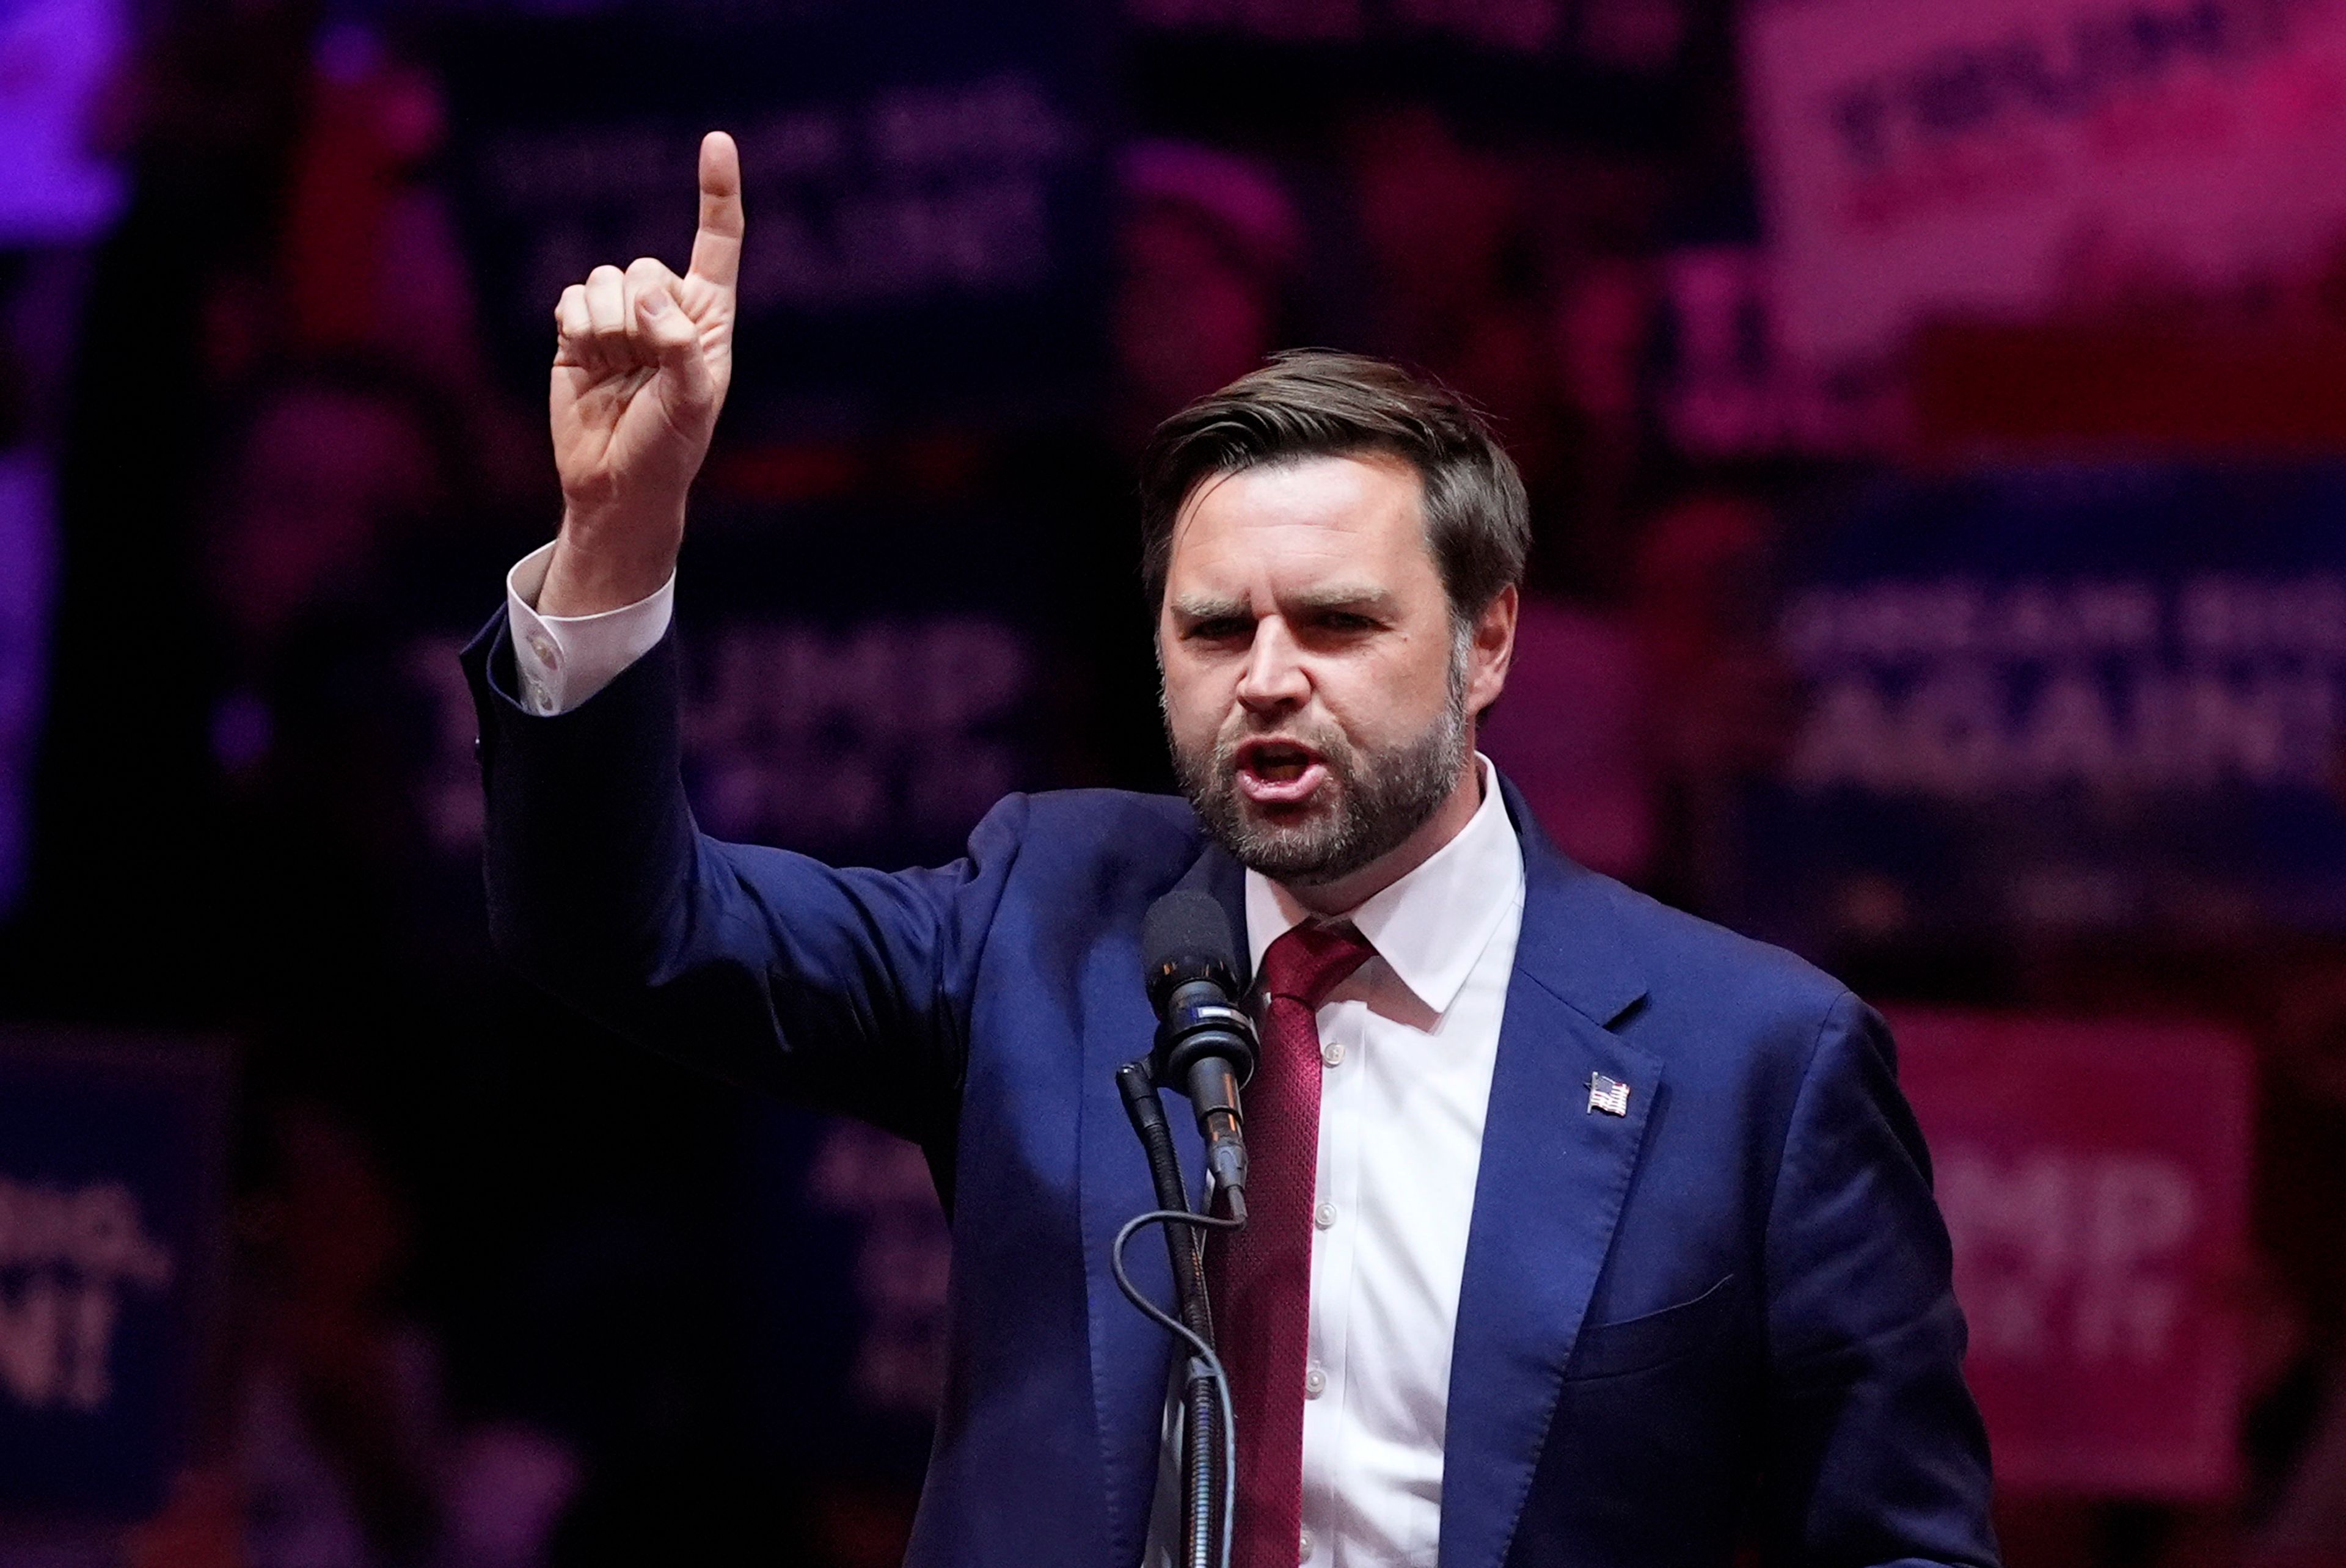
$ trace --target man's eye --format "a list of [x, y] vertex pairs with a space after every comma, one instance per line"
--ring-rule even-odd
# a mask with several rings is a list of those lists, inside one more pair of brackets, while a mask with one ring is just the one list
[[1373, 619], [1366, 616], [1349, 612], [1328, 612], [1320, 617], [1320, 624], [1327, 629], [1341, 632], [1356, 632], [1374, 629], [1377, 624]]
[[1226, 640], [1249, 635], [1251, 630], [1251, 622], [1235, 616], [1208, 619], [1194, 623], [1187, 634], [1191, 638], [1206, 640]]

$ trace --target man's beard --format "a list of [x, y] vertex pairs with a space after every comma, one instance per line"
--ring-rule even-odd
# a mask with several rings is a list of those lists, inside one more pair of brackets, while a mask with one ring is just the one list
[[1225, 728], [1209, 756], [1190, 754], [1168, 732], [1180, 789], [1212, 837], [1243, 865], [1275, 881], [1300, 886], [1322, 885], [1352, 875], [1397, 848], [1427, 821], [1456, 786], [1470, 752], [1470, 728], [1466, 718], [1464, 648], [1453, 655], [1445, 708], [1422, 733], [1392, 748], [1362, 751], [1332, 726], [1313, 733], [1280, 729], [1318, 753], [1328, 773], [1311, 809], [1291, 824], [1251, 819], [1238, 785], [1237, 750], [1260, 730]]

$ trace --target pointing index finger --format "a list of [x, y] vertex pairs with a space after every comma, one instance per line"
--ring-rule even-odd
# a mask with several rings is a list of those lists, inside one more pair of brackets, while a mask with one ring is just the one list
[[711, 131], [703, 138], [699, 154], [699, 221], [688, 267], [688, 274], [730, 291], [737, 284], [744, 225], [740, 156], [732, 137], [723, 131]]

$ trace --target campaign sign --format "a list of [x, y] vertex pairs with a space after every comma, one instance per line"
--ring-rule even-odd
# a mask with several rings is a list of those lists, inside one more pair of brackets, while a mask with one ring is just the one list
[[927, 505], [815, 504], [780, 510], [707, 508], [679, 570], [678, 616], [686, 667], [683, 714], [686, 783], [702, 828], [719, 838], [782, 845], [845, 864], [942, 863], [963, 853], [967, 832], [1005, 793], [1055, 783], [1045, 763], [1067, 719], [1050, 701], [1055, 673], [1083, 655], [1051, 634], [1048, 616], [1056, 535], [1029, 517], [940, 501]]
[[1965, 1372], [1987, 1422], [1999, 1488], [2168, 1498], [2216, 1496], [2234, 1483], [2241, 1390], [2239, 1291], [2245, 1262], [2252, 1082], [2245, 1043], [2213, 1026], [1915, 1013], [1892, 1014], [1902, 1078], [1932, 1147], [1938, 1196], [1954, 1243], [1956, 1290], [1972, 1334]]
[[2265, 929], [2346, 930], [2346, 468], [2313, 465], [2258, 471], [2147, 466], [2012, 468], [1933, 482], [1882, 481], [1805, 527], [1777, 627], [1781, 655], [1807, 678], [1808, 708], [1774, 774], [1751, 790], [1735, 824], [1740, 850], [1721, 903], [1739, 923], [1810, 953], [2123, 932], [2187, 940], [2237, 940]]
[[160, 1503], [182, 1440], [221, 1215], [227, 1062], [219, 1049], [183, 1040], [8, 1031], [0, 1033], [0, 1509], [43, 1514], [138, 1516]]
[[784, 439], [945, 419], [983, 424], [1063, 417], [1091, 392], [1105, 263], [1102, 8], [1060, 0], [998, 0], [959, 5], [909, 0], [817, 0], [764, 7], [689, 1], [453, 14], [434, 49], [453, 103], [453, 172], [491, 337], [515, 386], [542, 397], [560, 291], [596, 267], [652, 255], [682, 270], [695, 226], [697, 149], [706, 129], [729, 130], [741, 149], [747, 219], [736, 366], [724, 426], [729, 441]]
[[2346, 218], [2346, 6], [2338, 0], [1972, 0], [1937, 6], [1891, 0], [1777, 0], [1752, 7], [1743, 30], [1755, 135], [1789, 339], [1801, 351], [1828, 360], [1872, 359], [1895, 351], [1906, 329], [1932, 313], [2029, 317], [2107, 269], [2152, 270], [2216, 287], [2320, 261]]
[[[797, 528], [780, 526], [767, 543], [729, 535], [720, 518], [689, 546], [678, 587], [685, 781], [699, 827], [720, 839], [782, 846], [845, 864], [942, 863], [962, 854], [969, 830], [1005, 793], [1058, 783], [1046, 764], [1066, 743], [1067, 703], [1053, 699], [1078, 681], [1053, 674], [1082, 653], [1038, 628], [1031, 594], [1002, 585], [983, 561], [962, 563], [933, 533], [858, 515], [848, 541], [811, 539]], [[474, 883], [484, 821], [472, 698], [457, 661], [463, 633], [417, 633], [405, 647], [402, 669], [429, 709], [430, 736], [416, 753], [409, 787], [432, 849]]]

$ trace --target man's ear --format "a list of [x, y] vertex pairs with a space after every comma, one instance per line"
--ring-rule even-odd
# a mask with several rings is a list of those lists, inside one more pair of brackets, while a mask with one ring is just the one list
[[1507, 585], [1479, 613], [1473, 626], [1468, 656], [1467, 709], [1478, 716], [1501, 696], [1511, 664], [1520, 605], [1519, 592], [1515, 585]]

